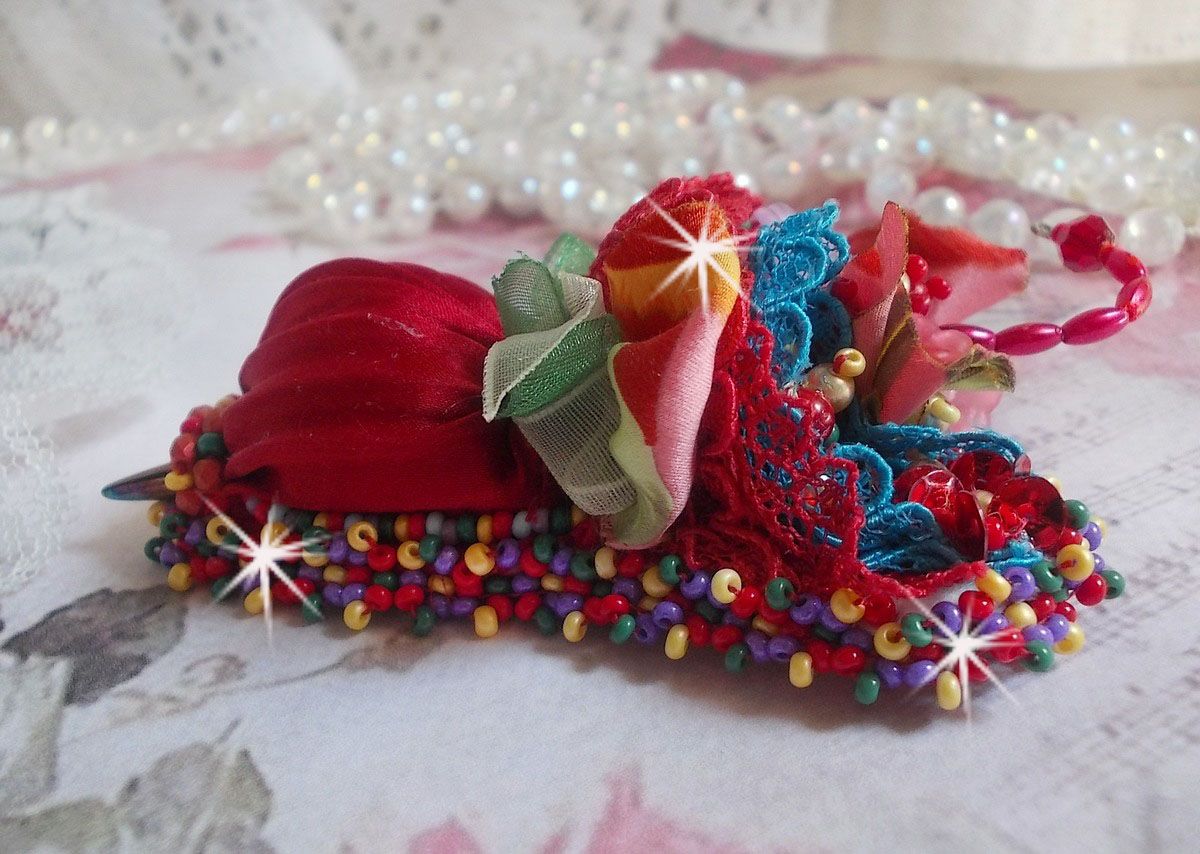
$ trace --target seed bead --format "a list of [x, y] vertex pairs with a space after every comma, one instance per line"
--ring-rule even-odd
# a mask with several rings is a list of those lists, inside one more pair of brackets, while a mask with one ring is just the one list
[[1078, 623], [1071, 622], [1065, 636], [1055, 644], [1053, 648], [1056, 653], [1067, 655], [1072, 654], [1080, 650], [1083, 646], [1085, 642], [1085, 635], [1083, 630]]
[[976, 579], [976, 587], [997, 602], [1004, 602], [1012, 594], [1012, 584], [994, 569], [989, 569]]
[[160, 523], [162, 518], [166, 511], [166, 506], [164, 502], [160, 501], [156, 501], [151, 504], [147, 510], [147, 516], [148, 520], [152, 526], [157, 527]]
[[899, 661], [905, 658], [912, 649], [912, 645], [905, 637], [899, 622], [893, 621], [878, 627], [873, 637], [873, 644], [876, 651], [881, 657], [891, 661]]
[[1057, 567], [1062, 576], [1071, 581], [1081, 581], [1091, 575], [1095, 567], [1095, 559], [1093, 554], [1087, 546], [1082, 544], [1070, 544], [1057, 551], [1056, 560]]
[[678, 660], [683, 658], [688, 650], [690, 633], [687, 625], [679, 624], [671, 627], [666, 636], [665, 647], [665, 655], [672, 660]]
[[765, 589], [767, 604], [775, 610], [784, 610], [790, 607], [794, 599], [795, 589], [793, 584], [787, 578], [775, 577], [768, 582]]
[[840, 588], [833, 593], [830, 600], [830, 607], [835, 617], [843, 623], [852, 624], [861, 620], [865, 612], [861, 596], [848, 588]]
[[397, 559], [402, 568], [409, 570], [419, 570], [425, 566], [425, 562], [420, 553], [420, 543], [416, 540], [404, 540], [397, 549]]
[[483, 605], [475, 609], [473, 613], [474, 629], [477, 636], [481, 638], [489, 638], [495, 636], [499, 629], [499, 621], [497, 611], [491, 605]]
[[190, 564], [183, 562], [173, 564], [167, 575], [167, 583], [170, 588], [178, 592], [185, 592], [192, 587], [192, 576]]
[[615, 550], [609, 546], [604, 546], [596, 551], [594, 560], [596, 573], [601, 579], [610, 580], [616, 576], [617, 572], [615, 556]]
[[164, 480], [164, 486], [169, 490], [173, 492], [180, 492], [189, 489], [193, 486], [193, 478], [191, 473], [179, 473], [172, 470], [165, 475]]
[[341, 565], [327, 565], [322, 572], [322, 578], [326, 583], [345, 584], [347, 576], [347, 572]]
[[1018, 602], [1007, 607], [1004, 612], [1005, 617], [1013, 627], [1023, 629], [1037, 623], [1038, 619], [1033, 607], [1026, 602]]
[[469, 571], [476, 576], [485, 576], [492, 572], [495, 566], [495, 559], [494, 554], [490, 548], [481, 542], [477, 542], [468, 547], [464, 554], [464, 560]]
[[255, 588], [245, 595], [243, 602], [243, 606], [247, 613], [254, 615], [258, 615], [263, 613], [265, 605], [263, 596], [263, 592], [261, 588]]
[[216, 545], [222, 544], [225, 538], [230, 532], [230, 528], [221, 517], [214, 517], [208, 521], [205, 530], [206, 538], [212, 543]]
[[953, 711], [959, 708], [962, 702], [962, 686], [956, 674], [945, 669], [937, 677], [935, 690], [937, 702], [940, 708], [946, 711]]
[[378, 540], [378, 532], [374, 525], [364, 520], [355, 523], [346, 530], [345, 534], [348, 545], [354, 550], [360, 552], [367, 552]]
[[866, 370], [866, 359], [862, 352], [853, 348], [845, 348], [840, 350], [835, 354], [832, 364], [833, 370], [836, 375], [844, 379], [853, 379], [861, 375]]
[[563, 622], [562, 631], [564, 638], [570, 642], [578, 642], [582, 640], [586, 633], [587, 629], [587, 623], [585, 615], [580, 611], [577, 610], [569, 612]]
[[655, 565], [646, 570], [642, 575], [641, 580], [643, 588], [648, 595], [659, 598], [663, 597], [671, 592], [673, 588], [662, 579], [658, 566]]
[[354, 600], [347, 604], [343, 610], [343, 620], [346, 626], [354, 631], [360, 631], [366, 628], [371, 619], [371, 613], [366, 603], [361, 600]]
[[710, 587], [713, 598], [721, 604], [729, 604], [733, 602], [741, 588], [742, 584], [740, 575], [734, 570], [730, 568], [724, 568], [717, 571], [713, 576]]
[[491, 543], [493, 539], [493, 517], [489, 514], [485, 514], [480, 516], [476, 522], [476, 528], [475, 535], [478, 542], [487, 545]]
[[794, 687], [801, 688], [809, 687], [813, 682], [814, 676], [812, 656], [806, 652], [795, 652], [789, 660], [789, 681]]

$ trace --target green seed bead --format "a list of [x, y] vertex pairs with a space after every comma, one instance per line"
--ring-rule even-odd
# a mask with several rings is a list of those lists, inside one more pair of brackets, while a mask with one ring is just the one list
[[215, 600], [219, 600], [223, 598], [233, 582], [233, 576], [217, 578], [212, 583], [210, 589], [211, 597]]
[[1090, 520], [1090, 513], [1087, 507], [1083, 502], [1073, 499], [1068, 499], [1063, 502], [1063, 507], [1072, 528], [1080, 530], [1086, 526]]
[[167, 539], [173, 539], [183, 536], [187, 529], [187, 519], [182, 513], [165, 513], [161, 519], [159, 525], [160, 534]]
[[168, 541], [165, 537], [157, 536], [146, 541], [144, 548], [144, 555], [151, 561], [156, 563], [159, 562], [161, 549]]
[[613, 586], [611, 581], [599, 579], [593, 583], [593, 591], [592, 595], [599, 597], [607, 596], [612, 592]]
[[636, 626], [636, 620], [631, 614], [627, 614], [620, 617], [614, 624], [609, 634], [610, 640], [617, 644], [624, 644], [629, 640], [633, 633]]
[[863, 705], [870, 705], [876, 702], [879, 696], [881, 687], [881, 678], [873, 672], [862, 672], [857, 678], [854, 692], [856, 700]]
[[455, 529], [459, 543], [465, 548], [477, 540], [477, 518], [471, 514], [465, 514], [457, 518]]
[[390, 590], [396, 590], [399, 586], [399, 579], [397, 573], [388, 571], [390, 572], [382, 572], [374, 573], [373, 578], [373, 583], [379, 585], [383, 586]]
[[724, 666], [729, 672], [736, 673], [742, 672], [746, 668], [749, 657], [749, 652], [746, 644], [740, 642], [732, 645], [728, 650], [724, 659]]
[[767, 584], [765, 590], [766, 599], [769, 606], [776, 610], [786, 610], [792, 603], [795, 592], [794, 585], [786, 578], [778, 577], [770, 580]]
[[552, 509], [550, 516], [550, 532], [556, 534], [566, 534], [572, 529], [571, 519], [571, 511], [569, 507], [565, 506], [560, 506]]
[[321, 621], [323, 616], [322, 611], [322, 596], [318, 593], [314, 593], [303, 599], [301, 610], [304, 621], [308, 624], [312, 624]]
[[555, 550], [555, 539], [552, 535], [546, 534], [541, 534], [534, 539], [533, 548], [533, 552], [536, 559], [543, 564], [548, 564], [552, 558]]
[[422, 637], [427, 636], [432, 630], [436, 622], [436, 615], [432, 609], [426, 605], [421, 605], [416, 609], [414, 622], [412, 628], [412, 632], [415, 636]]
[[511, 579], [507, 577], [493, 574], [489, 574], [484, 580], [483, 587], [485, 592], [489, 595], [506, 594], [510, 592], [511, 586]]
[[694, 604], [695, 611], [708, 622], [717, 625], [721, 623], [722, 619], [722, 615], [720, 611], [706, 599], [701, 599]]
[[1040, 591], [1053, 593], [1063, 588], [1063, 580], [1055, 571], [1054, 564], [1047, 560], [1043, 560], [1033, 565], [1030, 569]]
[[312, 527], [316, 516], [316, 512], [303, 510], [291, 510], [289, 526], [293, 530], [304, 530]]
[[228, 453], [222, 434], [214, 432], [201, 433], [195, 444], [195, 452], [197, 457], [225, 457]]
[[427, 535], [420, 540], [418, 549], [419, 555], [423, 561], [428, 564], [435, 561], [442, 547], [442, 542], [440, 537], [435, 535]]
[[1125, 592], [1126, 582], [1124, 576], [1116, 570], [1106, 569], [1100, 573], [1107, 583], [1106, 599], [1114, 599], [1119, 597]]
[[682, 566], [682, 560], [676, 555], [670, 554], [662, 557], [658, 564], [660, 577], [667, 584], [673, 586], [677, 585], [680, 581], [679, 572]]
[[933, 632], [924, 625], [922, 614], [914, 612], [904, 616], [901, 621], [901, 631], [906, 640], [914, 647], [921, 648], [929, 645], [933, 640]]
[[1051, 594], [1056, 602], [1063, 602], [1070, 598], [1073, 592], [1065, 587], [1062, 587]]
[[545, 606], [541, 606], [534, 612], [534, 621], [539, 631], [544, 635], [550, 636], [557, 633], [559, 629], [559, 622], [552, 611]]
[[830, 446], [835, 445], [840, 441], [840, 430], [837, 424], [834, 424], [827, 441]]
[[307, 543], [304, 550], [315, 555], [322, 555], [326, 554], [326, 545], [330, 540], [330, 535], [328, 531], [322, 527], [310, 526], [303, 530], [301, 536], [303, 541]]
[[840, 642], [840, 634], [818, 623], [814, 623], [810, 628], [811, 632], [820, 639], [830, 643], [837, 644]]
[[1031, 671], [1044, 672], [1050, 670], [1054, 663], [1054, 652], [1050, 645], [1042, 641], [1028, 641], [1024, 647], [1029, 654], [1024, 660], [1024, 666]]
[[573, 576], [582, 581], [591, 581], [597, 578], [594, 562], [594, 555], [586, 551], [581, 550], [574, 553], [571, 558], [570, 563], [570, 570]]
[[202, 540], [195, 545], [195, 547], [199, 555], [203, 557], [210, 557], [217, 554], [217, 546], [206, 540]]

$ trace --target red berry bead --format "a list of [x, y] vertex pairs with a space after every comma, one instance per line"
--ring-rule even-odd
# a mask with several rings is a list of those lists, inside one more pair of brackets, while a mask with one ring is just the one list
[[915, 313], [921, 315], [926, 315], [931, 307], [932, 299], [928, 291], [922, 286], [913, 286], [909, 293], [910, 304]]
[[925, 281], [929, 271], [929, 266], [926, 260], [922, 256], [914, 254], [909, 254], [906, 263], [905, 271], [909, 279], [911, 284], [918, 284]]
[[736, 616], [742, 619], [749, 619], [757, 612], [762, 596], [758, 589], [750, 586], [744, 586], [730, 605], [731, 612]]
[[870, 594], [862, 600], [863, 614], [863, 621], [870, 625], [880, 626], [895, 620], [897, 613], [895, 602], [891, 597], [883, 594]]
[[1072, 271], [1087, 272], [1099, 270], [1102, 266], [1101, 254], [1107, 244], [1111, 244], [1115, 236], [1100, 216], [1094, 214], [1054, 226], [1051, 232], [1051, 239], [1058, 245], [1065, 266]]
[[409, 612], [414, 610], [425, 601], [425, 590], [422, 586], [414, 584], [408, 584], [398, 587], [393, 596], [393, 603], [397, 610]]
[[392, 607], [394, 594], [390, 589], [382, 585], [373, 584], [367, 587], [363, 595], [363, 600], [367, 606], [372, 612], [379, 611], [385, 611]]
[[1048, 593], [1039, 593], [1027, 601], [1033, 610], [1039, 622], [1044, 621], [1050, 614], [1054, 612], [1056, 604], [1054, 597]]
[[1073, 604], [1066, 600], [1057, 603], [1055, 611], [1071, 622], [1075, 622], [1077, 617], [1077, 613]]
[[973, 623], [977, 623], [985, 619], [992, 614], [995, 609], [995, 604], [991, 597], [977, 590], [965, 590], [958, 596], [958, 606], [961, 612], [970, 619]]
[[857, 646], [847, 644], [839, 647], [834, 651], [830, 660], [830, 665], [833, 671], [839, 675], [846, 676], [856, 675], [866, 665], [866, 655], [863, 649]]
[[934, 276], [925, 281], [925, 286], [929, 294], [934, 298], [940, 300], [947, 300], [951, 295], [952, 289], [948, 281], [940, 276]]
[[1080, 583], [1075, 592], [1075, 599], [1085, 606], [1094, 606], [1103, 601], [1107, 593], [1108, 588], [1107, 581], [1101, 573], [1095, 572]]

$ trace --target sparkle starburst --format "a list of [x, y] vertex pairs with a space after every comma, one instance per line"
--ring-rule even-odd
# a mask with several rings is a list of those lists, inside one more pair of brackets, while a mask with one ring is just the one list
[[651, 300], [677, 281], [692, 275], [696, 275], [702, 308], [707, 310], [709, 306], [709, 276], [710, 270], [734, 288], [740, 296], [747, 297], [740, 281], [732, 276], [717, 260], [718, 255], [729, 252], [738, 253], [747, 241], [754, 239], [754, 234], [728, 235], [715, 239], [709, 232], [708, 218], [703, 220], [698, 234], [693, 234], [668, 212], [653, 200], [647, 199], [650, 205], [678, 235], [679, 239], [667, 237], [655, 237], [655, 241], [686, 253], [668, 276], [661, 281], [650, 295]]
[[309, 608], [304, 593], [281, 565], [299, 561], [304, 551], [323, 542], [323, 538], [288, 539], [292, 532], [283, 522], [283, 505], [272, 504], [268, 511], [267, 520], [257, 540], [250, 536], [231, 518], [205, 498], [207, 506], [238, 538], [240, 545], [221, 545], [218, 550], [247, 561], [217, 596], [218, 602], [249, 579], [256, 578], [263, 598], [263, 613], [266, 623], [269, 642], [273, 636], [273, 614], [271, 584], [274, 579], [279, 580], [301, 603], [302, 607]]
[[947, 650], [937, 662], [937, 668], [930, 676], [930, 682], [942, 671], [954, 672], [958, 678], [962, 692], [962, 703], [967, 719], [971, 720], [971, 682], [969, 675], [971, 667], [976, 668], [1014, 704], [1019, 705], [1017, 699], [1003, 684], [981, 654], [988, 650], [1009, 647], [1010, 641], [1000, 638], [1001, 631], [981, 632], [983, 622], [973, 626], [969, 614], [963, 613], [962, 625], [958, 631], [954, 631], [920, 600], [910, 597], [912, 603], [936, 628], [933, 642]]

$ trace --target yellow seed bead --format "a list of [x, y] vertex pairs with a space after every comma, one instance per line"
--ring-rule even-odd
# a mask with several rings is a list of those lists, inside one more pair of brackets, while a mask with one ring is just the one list
[[854, 591], [847, 588], [840, 588], [833, 593], [830, 600], [830, 608], [836, 618], [843, 623], [852, 624], [861, 620], [865, 612], [865, 608], [862, 603], [862, 597]]
[[367, 552], [378, 540], [378, 533], [376, 527], [369, 522], [364, 520], [351, 525], [345, 532], [346, 539], [349, 546], [356, 551]]
[[1035, 624], [1038, 622], [1036, 613], [1032, 607], [1027, 602], [1017, 602], [1007, 607], [1004, 611], [1004, 615], [1011, 625], [1016, 628], [1022, 629]]
[[191, 567], [188, 563], [182, 562], [173, 565], [167, 575], [167, 583], [170, 588], [178, 592], [184, 592], [188, 590], [192, 587]]
[[330, 583], [343, 584], [347, 576], [347, 572], [341, 565], [330, 565], [325, 567], [322, 577], [325, 582]]
[[899, 661], [906, 657], [911, 650], [911, 644], [904, 636], [899, 622], [894, 621], [879, 626], [874, 633], [873, 642], [876, 652], [882, 657], [891, 661]]
[[1095, 566], [1095, 558], [1086, 544], [1069, 544], [1058, 551], [1056, 558], [1057, 567], [1061, 575], [1065, 578], [1072, 581], [1082, 581], [1092, 574]]
[[742, 586], [742, 581], [739, 574], [731, 568], [724, 568], [719, 570], [713, 575], [710, 585], [713, 598], [721, 604], [729, 604], [735, 599]]
[[555, 592], [561, 592], [563, 589], [563, 579], [553, 574], [547, 574], [541, 578], [541, 586], [543, 590]]
[[689, 642], [689, 628], [685, 625], [680, 624], [673, 626], [667, 633], [665, 644], [665, 655], [672, 660], [682, 659], [688, 650]]
[[193, 476], [189, 473], [178, 473], [172, 470], [166, 474], [163, 481], [166, 488], [173, 492], [177, 492], [189, 489], [193, 486]]
[[1012, 587], [1010, 582], [994, 569], [988, 569], [985, 573], [977, 578], [975, 584], [978, 589], [989, 596], [995, 603], [1002, 603], [1011, 595]]
[[264, 606], [263, 590], [259, 587], [254, 589], [247, 593], [243, 600], [243, 606], [247, 613], [254, 615], [263, 614]]
[[474, 631], [479, 638], [490, 638], [497, 634], [499, 627], [498, 615], [494, 607], [487, 605], [476, 607], [473, 613], [474, 625]]
[[586, 514], [580, 507], [573, 505], [571, 507], [571, 519], [572, 527], [579, 525], [586, 518]]
[[604, 546], [596, 551], [594, 561], [596, 572], [601, 579], [610, 580], [616, 576], [617, 572], [615, 560], [615, 550], [608, 546]]
[[1044, 479], [1050, 482], [1061, 495], [1063, 492], [1063, 484], [1061, 479], [1057, 475], [1051, 474], [1043, 475]]
[[217, 545], [221, 544], [230, 532], [229, 526], [219, 517], [213, 517], [206, 525], [205, 531], [206, 537], [210, 543]]
[[165, 504], [161, 501], [156, 501], [151, 504], [147, 510], [147, 517], [150, 524], [156, 527], [160, 524], [162, 518], [165, 513]]
[[1054, 648], [1055, 652], [1063, 654], [1071, 654], [1080, 650], [1083, 646], [1085, 642], [1085, 635], [1083, 629], [1076, 623], [1071, 623], [1066, 634], [1063, 639], [1054, 644]]
[[431, 592], [440, 594], [446, 596], [452, 596], [454, 593], [454, 587], [453, 580], [447, 576], [435, 575], [431, 575], [428, 580], [427, 584]]
[[412, 540], [406, 540], [400, 544], [397, 549], [397, 559], [402, 568], [409, 570], [417, 570], [425, 567], [425, 562], [420, 554], [420, 546], [418, 541]]
[[948, 424], [956, 424], [961, 418], [961, 411], [944, 398], [940, 396], [936, 396], [930, 400], [926, 411], [935, 418]]
[[947, 711], [953, 711], [961, 706], [962, 698], [962, 687], [957, 675], [945, 669], [938, 676], [936, 682], [936, 696], [939, 707]]
[[652, 611], [657, 605], [661, 603], [662, 599], [658, 597], [648, 596], [644, 596], [637, 604], [639, 610], [646, 612]]
[[327, 565], [330, 559], [326, 553], [319, 552], [302, 551], [302, 560], [309, 566], [318, 568]]
[[320, 512], [315, 515], [312, 523], [314, 527], [326, 529], [328, 528], [329, 517], [327, 512]]
[[355, 600], [346, 605], [343, 611], [343, 620], [346, 626], [354, 631], [360, 631], [366, 628], [371, 619], [371, 613], [364, 602], [360, 600]]
[[779, 626], [769, 622], [760, 615], [756, 615], [752, 620], [751, 624], [753, 628], [769, 636], [774, 636], [778, 634]]
[[792, 685], [798, 688], [805, 688], [810, 686], [813, 682], [814, 677], [812, 659], [811, 655], [806, 652], [796, 652], [791, 657], [789, 663], [789, 680]]
[[485, 576], [492, 572], [495, 566], [495, 559], [491, 549], [482, 543], [474, 543], [465, 550], [464, 560], [469, 571], [478, 576]]
[[641, 581], [643, 589], [648, 595], [660, 598], [665, 596], [671, 592], [672, 587], [662, 580], [658, 565], [653, 565], [642, 574]]
[[564, 637], [571, 642], [577, 642], [583, 639], [587, 630], [587, 622], [584, 614], [580, 611], [576, 610], [569, 613], [564, 620], [562, 631]]
[[282, 521], [274, 521], [266, 523], [261, 530], [260, 537], [265, 541], [271, 543], [282, 543], [291, 531]]
[[861, 375], [866, 370], [866, 360], [861, 351], [853, 348], [845, 348], [838, 351], [835, 355], [833, 363], [837, 375], [845, 379], [852, 379]]
[[477, 541], [485, 545], [490, 544], [493, 539], [493, 521], [491, 515], [485, 514], [478, 518], [476, 526], [476, 533]]
[[402, 542], [408, 539], [409, 516], [402, 514], [396, 517], [393, 526], [393, 531], [397, 540]]
[[1091, 521], [1099, 528], [1102, 538], [1108, 536], [1109, 527], [1107, 521], [1099, 517], [1093, 517]]

